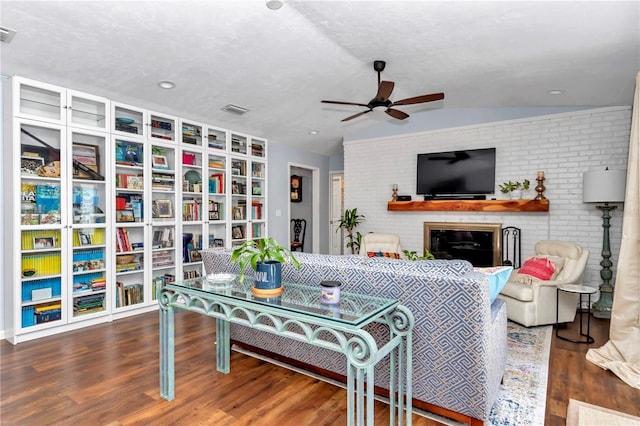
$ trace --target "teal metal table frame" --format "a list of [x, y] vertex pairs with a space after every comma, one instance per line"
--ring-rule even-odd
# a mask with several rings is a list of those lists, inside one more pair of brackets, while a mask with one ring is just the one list
[[[169, 401], [174, 399], [175, 376], [174, 365], [174, 309], [187, 310], [216, 318], [216, 370], [226, 374], [230, 372], [230, 323], [239, 324], [342, 353], [346, 356], [347, 370], [347, 425], [374, 425], [374, 366], [388, 355], [390, 364], [389, 396], [390, 424], [412, 425], [412, 333], [414, 322], [413, 314], [396, 300], [342, 292], [339, 306], [324, 305], [320, 303], [321, 288], [284, 282], [285, 290], [280, 298], [258, 299], [251, 294], [251, 283], [232, 282], [223, 285], [210, 283], [205, 277], [166, 284], [157, 290], [160, 309], [160, 396]], [[389, 328], [389, 340], [380, 347], [364, 326], [375, 322], [383, 324]]]

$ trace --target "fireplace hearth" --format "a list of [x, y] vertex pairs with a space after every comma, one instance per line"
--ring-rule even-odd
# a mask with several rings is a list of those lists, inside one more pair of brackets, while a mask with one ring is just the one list
[[498, 266], [502, 264], [502, 252], [501, 248], [502, 230], [502, 223], [468, 223], [446, 222], [424, 222], [424, 248], [432, 253], [436, 259], [462, 259], [468, 261], [477, 267]]

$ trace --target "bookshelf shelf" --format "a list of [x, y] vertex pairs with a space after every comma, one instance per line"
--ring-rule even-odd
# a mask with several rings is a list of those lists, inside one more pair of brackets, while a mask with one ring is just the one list
[[430, 201], [404, 201], [388, 202], [387, 211], [472, 211], [495, 212], [549, 212], [549, 200], [432, 200]]

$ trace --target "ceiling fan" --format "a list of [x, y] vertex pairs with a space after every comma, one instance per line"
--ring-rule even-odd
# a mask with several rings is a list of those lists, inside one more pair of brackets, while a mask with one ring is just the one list
[[393, 107], [398, 106], [415, 104], [435, 101], [444, 99], [444, 93], [436, 93], [408, 98], [393, 102], [389, 98], [393, 90], [395, 83], [390, 81], [381, 81], [380, 73], [384, 70], [387, 62], [380, 60], [373, 61], [374, 70], [378, 73], [378, 90], [376, 96], [367, 103], [369, 104], [351, 102], [322, 100], [321, 102], [333, 104], [362, 106], [369, 109], [344, 118], [342, 122], [353, 119], [370, 112], [375, 108], [380, 107], [385, 107], [387, 114], [397, 119], [404, 120], [410, 115]]

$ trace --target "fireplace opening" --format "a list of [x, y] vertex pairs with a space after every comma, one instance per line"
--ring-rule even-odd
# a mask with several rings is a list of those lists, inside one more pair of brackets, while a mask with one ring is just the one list
[[432, 253], [436, 259], [462, 259], [468, 261], [477, 267], [498, 266], [502, 264], [501, 246], [502, 224], [498, 223], [460, 223], [438, 222], [424, 222], [424, 248]]

